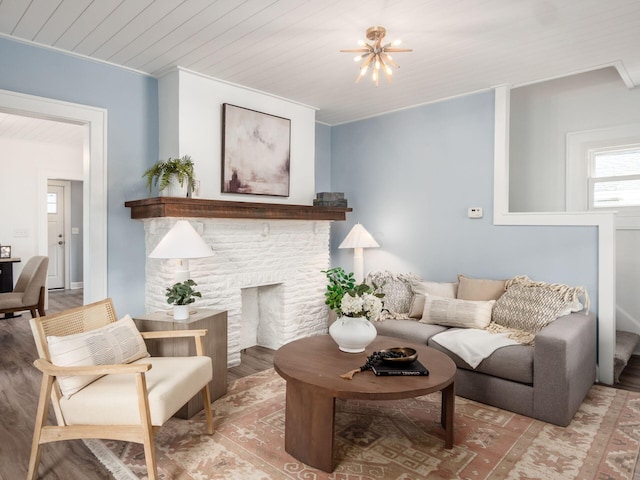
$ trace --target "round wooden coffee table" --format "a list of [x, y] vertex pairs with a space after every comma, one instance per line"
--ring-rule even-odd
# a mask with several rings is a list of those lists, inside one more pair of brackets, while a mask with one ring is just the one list
[[[287, 344], [277, 350], [274, 356], [274, 367], [278, 374], [286, 380], [285, 451], [304, 463], [327, 472], [333, 472], [333, 454], [335, 399], [393, 400], [420, 396], [438, 391], [442, 392], [441, 423], [445, 431], [445, 448], [453, 448], [454, 388], [455, 364], [447, 355], [433, 348], [392, 337], [378, 336], [363, 353], [353, 354], [342, 352], [329, 335], [304, 338]], [[431, 373], [427, 376], [376, 376], [370, 371], [358, 373], [350, 380], [342, 379], [340, 375], [364, 365], [367, 357], [374, 352], [387, 348], [404, 346], [414, 348], [418, 351], [418, 359]]]

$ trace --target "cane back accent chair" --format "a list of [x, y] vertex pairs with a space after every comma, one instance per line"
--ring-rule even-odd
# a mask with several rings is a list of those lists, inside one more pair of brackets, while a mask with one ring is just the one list
[[[208, 434], [213, 434], [213, 421], [208, 383], [212, 378], [212, 360], [203, 354], [202, 338], [207, 330], [152, 332], [140, 332], [144, 340], [193, 336], [196, 346], [197, 357], [143, 357], [128, 363], [86, 366], [60, 366], [52, 363], [50, 348], [54, 346], [52, 336], [58, 338], [92, 331], [101, 328], [98, 332], [86, 334], [96, 336], [106, 329], [113, 328], [117, 319], [111, 298], [49, 316], [30, 319], [31, 326], [40, 357], [33, 364], [43, 373], [27, 479], [37, 479], [42, 444], [62, 440], [96, 438], [143, 443], [149, 480], [158, 479], [154, 442], [154, 430], [162, 425], [198, 392], [203, 394]], [[71, 395], [64, 393], [66, 379], [87, 375], [100, 376]], [[53, 406], [58, 426], [46, 425], [50, 401]], [[142, 339], [143, 355], [148, 355]], [[68, 337], [66, 341], [75, 341], [75, 337]], [[133, 327], [134, 335], [139, 338], [137, 330]], [[100, 343], [100, 337], [93, 344]]]

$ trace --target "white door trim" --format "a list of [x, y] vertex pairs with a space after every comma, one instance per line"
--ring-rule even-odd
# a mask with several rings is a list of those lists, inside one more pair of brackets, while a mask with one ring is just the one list
[[598, 378], [601, 382], [612, 385], [614, 381], [614, 361], [616, 337], [615, 296], [616, 263], [615, 250], [616, 241], [615, 214], [610, 212], [544, 212], [510, 213], [508, 204], [509, 196], [509, 126], [510, 104], [510, 86], [502, 85], [495, 88], [494, 175], [494, 225], [519, 225], [540, 226], [544, 225], [561, 226], [597, 226], [598, 232]]
[[[108, 297], [107, 269], [107, 109], [100, 108], [18, 93], [0, 89], [0, 110], [19, 115], [29, 114], [52, 120], [64, 121], [83, 125], [87, 125], [85, 136], [83, 162], [83, 176], [79, 180], [83, 180], [83, 227], [85, 232], [83, 244], [84, 260], [83, 274], [84, 280], [84, 302], [89, 303]], [[38, 251], [40, 255], [47, 255], [46, 218], [46, 176], [39, 175], [39, 193], [44, 197], [38, 199], [41, 211], [38, 215]]]

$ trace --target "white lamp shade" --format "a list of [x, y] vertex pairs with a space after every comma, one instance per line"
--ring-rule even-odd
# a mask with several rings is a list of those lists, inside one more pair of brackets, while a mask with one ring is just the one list
[[352, 228], [341, 244], [340, 243], [339, 248], [366, 248], [379, 247], [379, 245], [361, 224], [357, 223]]
[[149, 256], [150, 258], [179, 259], [200, 258], [213, 256], [213, 252], [211, 249], [187, 220], [179, 220], [161, 240]]
[[366, 248], [379, 247], [379, 245], [361, 224], [357, 223], [352, 228], [341, 244], [340, 243], [339, 248], [354, 248], [354, 279], [359, 283], [363, 281], [364, 274], [363, 255], [363, 249]]

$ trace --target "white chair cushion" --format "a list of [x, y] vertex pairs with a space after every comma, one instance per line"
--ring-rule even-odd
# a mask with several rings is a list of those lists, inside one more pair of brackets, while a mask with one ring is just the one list
[[[47, 342], [51, 361], [54, 365], [63, 366], [85, 366], [108, 365], [127, 363], [148, 356], [145, 342], [129, 315], [125, 315], [122, 319], [99, 328], [77, 334], [62, 336], [47, 336]], [[100, 377], [99, 375], [86, 375], [82, 376], [61, 376], [57, 378], [61, 391], [65, 397], [69, 397]]]
[[[138, 360], [132, 363], [152, 364], [152, 368], [145, 373], [147, 386], [152, 426], [160, 426], [184, 405], [212, 379], [212, 365], [211, 358], [207, 356], [197, 356], [195, 357], [151, 357]], [[127, 374], [103, 376], [81, 390], [70, 398], [62, 398], [59, 402], [66, 424], [121, 425], [129, 425], [140, 424], [135, 375]]]

